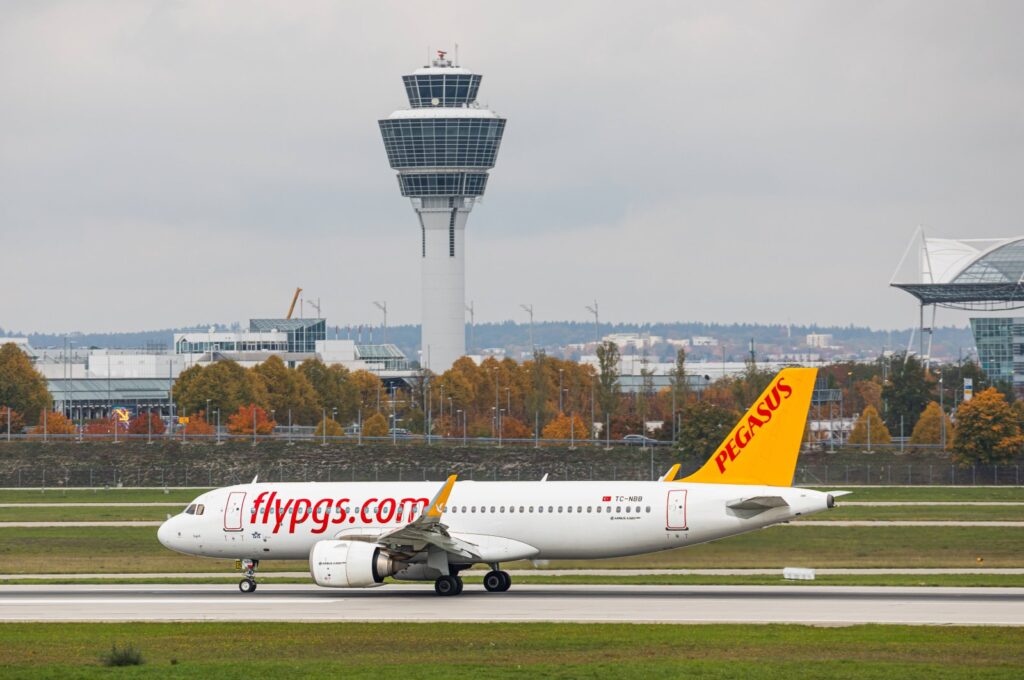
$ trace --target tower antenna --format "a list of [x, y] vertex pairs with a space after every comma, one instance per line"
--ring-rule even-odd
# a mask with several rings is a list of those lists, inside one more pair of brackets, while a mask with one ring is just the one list
[[457, 68], [459, 65], [459, 48], [458, 43], [454, 43], [454, 64]]

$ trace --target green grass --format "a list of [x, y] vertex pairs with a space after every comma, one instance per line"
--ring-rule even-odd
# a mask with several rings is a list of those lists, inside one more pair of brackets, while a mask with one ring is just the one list
[[569, 678], [585, 677], [716, 678], [755, 677], [766, 680], [801, 678], [1018, 678], [1024, 667], [1024, 630], [1017, 628], [872, 626], [821, 628], [787, 625], [498, 624], [409, 623], [405, 624], [269, 623], [248, 626], [237, 623], [0, 624], [2, 676], [20, 678], [66, 677], [75, 678], [110, 677], [111, 671], [101, 666], [100, 656], [114, 645], [132, 644], [146, 659], [145, 665], [116, 670], [118, 677], [214, 677], [227, 679], [275, 676], [286, 677], [415, 677], [419, 678], [540, 677]]
[[[828, 527], [811, 524], [776, 527], [692, 547], [633, 557], [604, 560], [579, 560], [551, 561], [550, 568], [692, 568], [745, 567], [780, 568], [785, 566], [834, 567], [977, 567], [976, 558], [982, 556], [987, 567], [1024, 567], [1024, 528], [984, 527]], [[57, 528], [0, 528], [0, 564], [4, 573], [88, 573], [207, 572], [219, 570], [233, 573], [232, 561], [192, 557], [171, 552], [157, 542], [155, 527], [61, 527]], [[305, 571], [306, 562], [264, 561], [260, 571]], [[507, 568], [523, 568], [527, 563], [508, 563]]]
[[946, 487], [935, 486], [887, 487], [858, 487], [839, 483], [828, 486], [809, 487], [823, 491], [848, 490], [852, 492], [849, 496], [843, 496], [839, 501], [847, 500], [852, 501], [1011, 501], [1024, 502], [1024, 486], [968, 486]]
[[[894, 575], [819, 575], [815, 581], [800, 581], [786, 580], [777, 575], [749, 575], [727, 576], [707, 575], [594, 576], [568, 574], [558, 576], [530, 575], [518, 575], [513, 576], [515, 585], [543, 584], [548, 585], [665, 585], [688, 586], [711, 585], [770, 585], [783, 587], [826, 586], [904, 586], [927, 587], [1024, 587], [1024, 575], [984, 574]], [[233, 586], [239, 581], [238, 575], [213, 578], [197, 577], [100, 579], [78, 578], [10, 579], [0, 581], [0, 585], [72, 585], [159, 584], [163, 585], [218, 584]], [[309, 577], [275, 576], [272, 572], [266, 573], [261, 570], [258, 576], [261, 583], [278, 584], [313, 584]], [[481, 585], [482, 575], [463, 574], [466, 585]], [[409, 583], [388, 580], [389, 583], [401, 588]]]
[[46, 507], [32, 507], [28, 506], [13, 508], [0, 507], [0, 522], [45, 521], [49, 522], [80, 521], [154, 521], [166, 519], [167, 515], [177, 515], [185, 506], [176, 505], [165, 507], [142, 506], [128, 507], [68, 507], [64, 508]]
[[[841, 500], [838, 506], [830, 511], [810, 515], [800, 519], [804, 521], [871, 520], [880, 521], [915, 520], [982, 521], [1024, 521], [1024, 504], [1017, 506], [974, 506], [964, 505], [942, 506], [855, 506], [843, 505]], [[0, 508], [0, 518], [5, 510]]]
[[141, 489], [129, 488], [63, 489], [59, 488], [35, 489], [0, 489], [0, 503], [57, 503], [61, 502], [104, 503], [115, 502], [119, 503], [178, 502], [184, 505], [209, 489], [197, 488], [182, 489], [170, 487], [166, 493], [161, 489]]

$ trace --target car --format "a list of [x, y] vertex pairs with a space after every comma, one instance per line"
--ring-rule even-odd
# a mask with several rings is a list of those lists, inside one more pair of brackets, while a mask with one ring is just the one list
[[653, 446], [658, 444], [658, 440], [639, 434], [627, 434], [622, 439], [623, 443], [628, 446]]
[[407, 429], [403, 428], [398, 428], [396, 427], [389, 430], [388, 436], [399, 437], [412, 437], [411, 433]]

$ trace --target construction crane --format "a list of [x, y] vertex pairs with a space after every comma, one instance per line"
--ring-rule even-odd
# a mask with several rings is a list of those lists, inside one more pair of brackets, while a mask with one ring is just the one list
[[286, 319], [291, 319], [298, 299], [303, 289], [300, 287], [296, 288], [296, 289], [292, 300], [287, 314]]

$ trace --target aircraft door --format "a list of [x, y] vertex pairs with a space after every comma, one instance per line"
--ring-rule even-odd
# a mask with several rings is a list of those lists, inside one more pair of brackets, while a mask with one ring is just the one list
[[671, 531], [687, 529], [686, 505], [687, 503], [687, 489], [669, 491], [667, 495], [666, 520], [666, 529]]
[[228, 532], [235, 531], [242, 531], [242, 526], [245, 492], [230, 492], [225, 504], [224, 515], [224, 531]]

